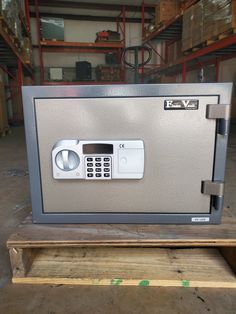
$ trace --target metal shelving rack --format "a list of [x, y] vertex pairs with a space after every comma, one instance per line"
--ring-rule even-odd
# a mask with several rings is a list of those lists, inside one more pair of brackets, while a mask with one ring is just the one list
[[117, 42], [75, 42], [53, 41], [48, 41], [42, 40], [41, 32], [41, 28], [39, 6], [39, 0], [35, 0], [35, 13], [37, 25], [38, 43], [39, 54], [40, 68], [40, 83], [43, 85], [78, 85], [91, 84], [89, 85], [99, 84], [103, 85], [110, 84], [118, 84], [125, 83], [125, 68], [123, 62], [121, 62], [121, 81], [110, 81], [106, 82], [102, 81], [97, 82], [95, 81], [76, 81], [71, 82], [69, 81], [57, 82], [45, 80], [44, 69], [44, 53], [59, 53], [63, 52], [72, 53], [78, 52], [76, 53], [96, 53], [103, 54], [111, 52], [116, 52], [120, 59], [122, 51], [125, 46], [126, 20], [125, 6], [122, 6], [122, 10], [116, 19], [116, 25], [117, 31], [120, 31], [122, 36], [121, 41]]
[[[31, 65], [25, 62], [22, 55], [18, 44], [17, 39], [13, 33], [7, 25], [3, 17], [0, 17], [0, 67], [10, 78], [14, 80], [17, 87], [17, 91], [21, 96], [21, 87], [23, 84], [23, 79], [24, 75], [31, 76], [34, 80], [34, 74], [33, 69]], [[30, 24], [29, 5], [28, 0], [25, 0], [24, 3], [25, 7], [26, 19], [26, 23], [22, 21], [24, 24], [24, 31], [30, 38]]]
[[[142, 40], [143, 44], [146, 44], [152, 46], [153, 41], [165, 41], [165, 51], [164, 56], [161, 56], [165, 63], [159, 67], [151, 70], [146, 73], [149, 76], [166, 74], [172, 76], [182, 73], [182, 82], [186, 82], [187, 71], [190, 71], [206, 65], [215, 65], [216, 69], [216, 76], [215, 78], [216, 82], [219, 81], [219, 72], [220, 62], [231, 58], [236, 57], [236, 34], [232, 34], [225, 38], [220, 39], [207, 46], [200, 48], [196, 51], [191, 52], [172, 63], [168, 65], [166, 55], [167, 57], [168, 49], [169, 45], [175, 41], [181, 38], [182, 28], [182, 19], [184, 10], [192, 5], [198, 1], [189, 1], [185, 8], [183, 9], [182, 13], [176, 16], [163, 25], [162, 27], [154, 31], [146, 37], [143, 36]], [[143, 13], [142, 23], [143, 35], [144, 33], [144, 15]], [[143, 11], [145, 10], [145, 5], [144, 0], [142, 3]]]

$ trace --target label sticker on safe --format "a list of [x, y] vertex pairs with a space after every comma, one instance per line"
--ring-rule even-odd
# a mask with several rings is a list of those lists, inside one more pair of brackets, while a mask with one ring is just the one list
[[165, 100], [164, 103], [164, 109], [167, 110], [198, 110], [199, 102], [198, 100], [194, 99], [173, 99], [171, 100]]
[[209, 222], [210, 220], [210, 218], [208, 217], [192, 217], [191, 220], [193, 222]]

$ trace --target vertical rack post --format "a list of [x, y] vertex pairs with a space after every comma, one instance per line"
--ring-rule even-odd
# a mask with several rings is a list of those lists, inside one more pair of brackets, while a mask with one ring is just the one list
[[[121, 16], [122, 14], [122, 31], [123, 37], [122, 39], [123, 43], [123, 47], [127, 46], [126, 45], [126, 9], [124, 4], [122, 7]], [[121, 59], [121, 80], [124, 81], [125, 81], [125, 65], [122, 61]], [[121, 53], [122, 55], [122, 52]]]
[[22, 98], [22, 93], [21, 88], [23, 85], [23, 68], [21, 60], [18, 57], [17, 62], [17, 89], [20, 96], [21, 109], [20, 107], [19, 111], [20, 109], [20, 115], [22, 118], [23, 120], [23, 115]]
[[29, 4], [29, 0], [25, 0], [24, 5], [25, 3], [25, 12], [26, 16], [27, 28], [30, 33], [31, 26], [30, 28], [30, 15]]
[[186, 62], [183, 62], [182, 65], [182, 82], [185, 83], [186, 81], [186, 70], [187, 72], [186, 66]]
[[[142, 0], [142, 40], [144, 37], [144, 32], [145, 16], [145, 5], [144, 0]], [[141, 71], [141, 83], [144, 83], [144, 66], [142, 66]], [[142, 63], [144, 63], [144, 49], [142, 49], [141, 52]]]
[[23, 69], [21, 60], [18, 58], [17, 62], [18, 62], [17, 74], [18, 86], [21, 93], [21, 87], [23, 84]]
[[35, 0], [35, 4], [36, 22], [37, 29], [38, 45], [39, 53], [40, 71], [40, 83], [43, 84], [44, 82], [44, 69], [43, 56], [43, 52], [41, 44], [41, 37], [40, 22], [39, 5], [39, 1], [37, 0]]
[[217, 57], [215, 62], [216, 70], [216, 82], [219, 82], [220, 70], [220, 61], [219, 57]]

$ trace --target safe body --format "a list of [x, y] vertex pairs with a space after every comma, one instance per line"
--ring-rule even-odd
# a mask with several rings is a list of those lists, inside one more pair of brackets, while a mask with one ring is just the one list
[[223, 82], [222, 84], [185, 84], [86, 86], [37, 87], [23, 87], [23, 96], [32, 204], [34, 222], [39, 223], [186, 223], [192, 224], [207, 223], [219, 223], [223, 206], [223, 186], [229, 125], [229, 112], [232, 84]]

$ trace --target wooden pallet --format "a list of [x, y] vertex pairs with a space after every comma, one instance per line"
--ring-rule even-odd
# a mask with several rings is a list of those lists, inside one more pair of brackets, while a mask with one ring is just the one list
[[62, 225], [33, 225], [29, 216], [10, 237], [6, 244], [9, 250], [13, 276], [12, 283], [45, 284], [94, 285], [123, 285], [193, 287], [224, 288], [236, 288], [236, 218], [230, 210], [225, 210], [222, 225], [200, 226], [182, 225], [127, 225], [123, 224], [117, 225], [108, 224]]

